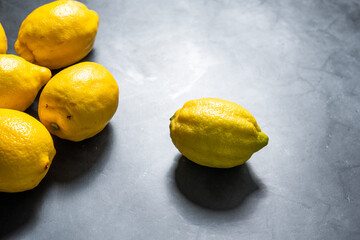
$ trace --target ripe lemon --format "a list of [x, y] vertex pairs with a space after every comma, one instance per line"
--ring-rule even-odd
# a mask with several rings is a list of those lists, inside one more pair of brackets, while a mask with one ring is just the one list
[[97, 32], [99, 18], [96, 12], [88, 9], [85, 5], [79, 2], [70, 0], [59, 0], [41, 6], [28, 15], [21, 25], [15, 45], [15, 50], [20, 56], [33, 63], [53, 69], [63, 68], [72, 64], [82, 59], [89, 53], [93, 46]]
[[74, 65], [63, 70], [53, 77], [44, 88], [40, 96], [38, 113], [41, 121], [51, 133], [61, 138], [73, 141], [80, 141], [93, 136], [103, 130], [117, 110], [119, 93], [118, 85], [110, 73], [102, 65], [91, 62], [83, 62]]
[[23, 111], [29, 107], [33, 102], [42, 86], [43, 86], [48, 82], [51, 77], [51, 71], [44, 67], [38, 66], [29, 62], [18, 56], [7, 54], [0, 54], [0, 108], [8, 108]]
[[5, 54], [7, 51], [7, 40], [5, 32], [0, 22], [0, 54]]
[[218, 168], [228, 168], [240, 165], [246, 162], [252, 155], [255, 152], [267, 145], [269, 137], [262, 132], [255, 119], [248, 111], [236, 103], [216, 98], [203, 98], [189, 101], [171, 117], [170, 130], [170, 135], [174, 144], [182, 154], [190, 160], [200, 165]]
[[0, 192], [19, 192], [32, 189], [37, 186], [47, 173], [49, 169], [56, 152], [51, 135], [43, 125], [37, 120], [26, 113], [10, 109], [0, 109]]

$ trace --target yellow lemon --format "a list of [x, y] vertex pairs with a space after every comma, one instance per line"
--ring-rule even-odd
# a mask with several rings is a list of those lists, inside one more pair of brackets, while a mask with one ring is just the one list
[[61, 138], [73, 141], [80, 141], [93, 136], [103, 130], [117, 110], [119, 93], [118, 85], [112, 75], [102, 65], [91, 62], [83, 62], [74, 65], [63, 70], [53, 77], [44, 88], [40, 96], [38, 113], [41, 121], [51, 133]]
[[15, 110], [0, 108], [0, 192], [20, 192], [32, 189], [38, 185], [45, 176], [49, 169], [56, 152], [51, 135], [43, 125], [37, 120], [26, 113]]
[[248, 111], [236, 103], [216, 98], [203, 98], [189, 101], [171, 117], [170, 130], [170, 135], [174, 144], [182, 154], [190, 160], [200, 165], [218, 168], [228, 168], [240, 165], [246, 162], [252, 155], [255, 152], [267, 145], [269, 137], [262, 132], [255, 119]]
[[23, 111], [29, 107], [33, 102], [42, 86], [43, 86], [48, 82], [51, 77], [51, 71], [44, 67], [38, 66], [29, 62], [18, 56], [7, 54], [0, 54], [0, 108], [8, 108]]
[[7, 40], [5, 32], [0, 22], [0, 54], [5, 54], [7, 51]]
[[28, 15], [21, 25], [15, 45], [15, 50], [20, 56], [33, 63], [53, 69], [63, 68], [72, 64], [82, 59], [89, 53], [93, 46], [97, 32], [99, 18], [96, 12], [88, 9], [85, 5], [79, 2], [71, 0], [59, 0], [44, 5], [36, 9]]

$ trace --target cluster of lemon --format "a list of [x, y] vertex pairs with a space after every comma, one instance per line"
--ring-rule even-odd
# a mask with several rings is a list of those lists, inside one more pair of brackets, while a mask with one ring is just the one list
[[[0, 191], [11, 192], [25, 191], [36, 187], [46, 174], [55, 155], [55, 150], [50, 133], [67, 140], [80, 141], [93, 136], [101, 131], [114, 115], [118, 105], [118, 85], [109, 72], [99, 64], [87, 62], [76, 64], [63, 70], [51, 78], [51, 71], [47, 68], [54, 69], [66, 67], [80, 60], [90, 52], [97, 32], [98, 16], [94, 11], [88, 10], [86, 6], [73, 0], [60, 0], [40, 7], [32, 12], [21, 25], [14, 50], [22, 57], [0, 54], [0, 132]], [[180, 152], [190, 160], [201, 165], [218, 168], [229, 168], [243, 164], [257, 151], [267, 145], [268, 137], [262, 132], [255, 119], [248, 111], [236, 103], [214, 98], [203, 98], [188, 102], [171, 117], [170, 130], [171, 139]], [[40, 95], [38, 112], [41, 123], [32, 117], [22, 112], [31, 105], [39, 91], [45, 85]], [[2, 27], [0, 33], [0, 51], [6, 53], [6, 38]]]
[[[0, 175], [0, 192], [18, 192], [28, 190], [37, 186], [44, 177], [48, 171], [56, 152], [50, 133], [67, 140], [80, 141], [91, 137], [103, 130], [117, 110], [119, 93], [118, 85], [110, 73], [101, 64], [90, 62], [84, 62], [72, 65], [86, 56], [92, 49], [97, 31], [99, 19], [97, 13], [89, 9], [82, 3], [70, 0], [60, 0], [41, 6], [28, 15], [21, 25], [15, 45], [15, 50], [20, 56], [7, 54], [7, 40], [4, 30], [0, 24]], [[42, 87], [44, 87], [40, 94], [38, 112], [41, 123], [31, 116], [23, 112], [31, 105]], [[53, 77], [50, 69], [58, 69], [65, 68]]]

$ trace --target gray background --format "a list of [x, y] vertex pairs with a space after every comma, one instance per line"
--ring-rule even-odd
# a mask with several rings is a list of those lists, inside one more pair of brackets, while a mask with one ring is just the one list
[[[85, 60], [94, 61], [104, 65], [114, 76], [120, 86], [120, 103], [116, 114], [103, 132], [91, 139], [78, 143], [64, 141], [54, 137], [57, 154], [47, 176], [35, 190], [17, 194], [0, 193], [0, 239], [197, 239], [201, 240], [240, 239], [360, 239], [360, 140], [360, 96], [360, 41], [360, 3], [355, 0], [302, 1], [288, 0], [259, 1], [241, 0], [128, 0], [104, 1], [88, 0], [83, 2], [100, 15], [99, 30], [93, 50]], [[217, 97], [236, 102], [246, 108], [254, 115], [262, 129], [270, 138], [269, 145], [256, 154], [243, 166], [227, 170], [213, 169], [197, 166], [181, 156], [171, 142], [168, 126], [171, 115], [187, 101], [202, 97]], [[0, 0], [0, 18], [9, 39], [9, 53], [15, 53], [13, 47], [21, 21], [35, 8], [50, 1]], [[37, 101], [26, 111], [37, 117]]]

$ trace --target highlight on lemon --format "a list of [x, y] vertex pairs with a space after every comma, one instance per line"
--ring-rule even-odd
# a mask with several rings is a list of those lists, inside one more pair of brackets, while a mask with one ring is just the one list
[[182, 108], [176, 111], [170, 120], [170, 135], [173, 143], [180, 152], [190, 160], [200, 165], [217, 168], [231, 168], [245, 163], [253, 154], [267, 145], [269, 139], [267, 135], [262, 132], [254, 117], [246, 109], [235, 103], [217, 98], [203, 98], [186, 102]]

